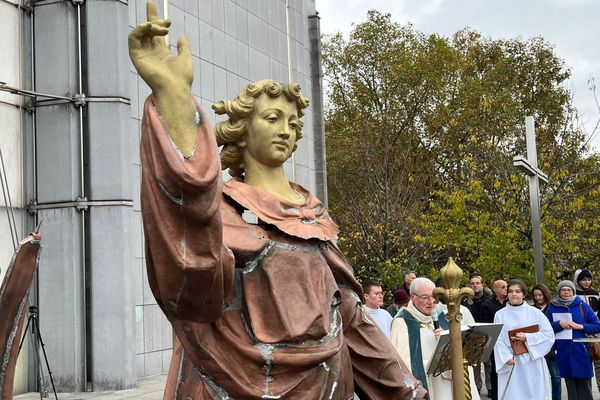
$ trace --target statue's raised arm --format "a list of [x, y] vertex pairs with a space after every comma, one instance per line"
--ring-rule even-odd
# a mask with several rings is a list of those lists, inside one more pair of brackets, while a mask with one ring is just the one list
[[188, 40], [184, 35], [180, 37], [177, 44], [178, 54], [173, 56], [164, 38], [169, 32], [170, 20], [159, 19], [155, 2], [147, 2], [147, 21], [134, 28], [129, 35], [128, 41], [130, 58], [139, 74], [152, 90], [155, 105], [166, 125], [170, 136], [181, 152], [187, 157], [193, 152], [196, 136], [196, 126], [195, 121], [196, 111], [192, 101], [191, 86], [193, 79], [193, 65]]

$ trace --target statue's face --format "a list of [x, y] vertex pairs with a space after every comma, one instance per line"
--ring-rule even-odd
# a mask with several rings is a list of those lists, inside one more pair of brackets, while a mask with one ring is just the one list
[[292, 154], [296, 140], [296, 131], [299, 123], [299, 119], [296, 105], [284, 96], [273, 98], [263, 94], [255, 101], [255, 108], [249, 119], [246, 133], [238, 145], [244, 149], [244, 159], [246, 163], [250, 157], [262, 165], [272, 167], [281, 166]]

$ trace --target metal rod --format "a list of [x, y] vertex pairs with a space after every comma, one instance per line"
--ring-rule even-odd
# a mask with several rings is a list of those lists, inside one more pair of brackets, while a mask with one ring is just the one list
[[12, 106], [18, 109], [22, 108], [23, 107], [19, 104], [13, 103], [6, 101], [0, 100], [0, 104], [9, 105], [7, 106]]
[[77, 10], [77, 26], [78, 26], [77, 30], [78, 64], [78, 74], [79, 94], [83, 94], [82, 83], [82, 57], [81, 34], [81, 2], [76, 2]]
[[[289, 4], [289, 0], [285, 0], [286, 22], [286, 28], [287, 50], [288, 72], [288, 83], [292, 83], [292, 77], [291, 54], [291, 44], [290, 25]], [[295, 152], [292, 152], [291, 156], [292, 172], [292, 181], [296, 182], [296, 161]]]
[[[37, 127], [37, 113], [35, 107], [32, 107], [30, 111], [31, 112], [32, 130], [32, 149], [33, 155], [32, 160], [32, 175], [33, 187], [32, 200], [37, 201], [39, 192], [38, 175], [38, 159], [37, 136], [38, 132]], [[34, 0], [29, 0], [31, 4], [29, 15], [30, 17], [30, 49], [31, 53], [30, 60], [30, 68], [31, 90], [35, 93], [37, 85], [36, 84], [36, 76], [35, 63], [36, 59], [35, 44], [35, 4]], [[39, 275], [36, 269], [33, 291], [32, 303], [39, 306], [40, 292]], [[37, 214], [33, 216], [35, 226], [39, 228], [39, 220]]]
[[[58, 3], [61, 3], [72, 2], [72, 0], [37, 0], [34, 2], [36, 7], [41, 6], [50, 5]], [[129, 5], [129, 3], [125, 0], [114, 0], [112, 1], [117, 2], [125, 5]]]
[[286, 30], [287, 50], [288, 72], [288, 83], [291, 83], [293, 81], [292, 74], [292, 62], [291, 45], [290, 22], [289, 4], [289, 0], [286, 0], [285, 6], [286, 16]]
[[[165, 19], [165, 20], [170, 18], [169, 0], [163, 0], [163, 19]], [[170, 49], [170, 42], [169, 44], [170, 37], [169, 32], [164, 38], [167, 49]]]
[[107, 206], [120, 206], [133, 207], [133, 200], [102, 200], [90, 201], [77, 199], [77, 200], [65, 202], [45, 203], [37, 203], [28, 207], [28, 210], [33, 211], [49, 209], [71, 208], [74, 207], [81, 210], [84, 210], [92, 206], [98, 207]]
[[[85, 216], [85, 210], [81, 208], [81, 223], [80, 227], [81, 231], [81, 269], [82, 279], [81, 283], [82, 291], [82, 316], [81, 321], [84, 334], [82, 337], [82, 359], [82, 373], [86, 383], [84, 390], [93, 389], [87, 380], [88, 376], [87, 353], [88, 346], [87, 333], [87, 307], [86, 284], [87, 280], [86, 271], [86, 250], [87, 244]], [[80, 200], [86, 200], [85, 193], [84, 150], [83, 106], [79, 105], [79, 123], [80, 157]], [[81, 2], [77, 2], [77, 36], [78, 58], [78, 70], [79, 96], [83, 96], [83, 69], [82, 65], [81, 14]]]
[[31, 97], [35, 98], [36, 97], [42, 97], [52, 99], [59, 99], [63, 100], [72, 101], [73, 99], [69, 97], [53, 95], [49, 94], [41, 93], [36, 93], [38, 92], [23, 89], [15, 88], [6, 84], [5, 82], [0, 82], [0, 91], [4, 91], [9, 93]]

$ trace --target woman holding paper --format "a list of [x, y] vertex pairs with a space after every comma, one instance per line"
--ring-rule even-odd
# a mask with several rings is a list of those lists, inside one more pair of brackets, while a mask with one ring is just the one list
[[[556, 352], [554, 348], [552, 348], [545, 357], [550, 374], [552, 389], [552, 400], [561, 400], [561, 379], [556, 360]], [[548, 287], [542, 283], [538, 283], [531, 290], [533, 301], [533, 306], [541, 310], [541, 312], [545, 314], [550, 302], [552, 296]]]
[[[508, 284], [508, 302], [506, 306], [495, 314], [494, 323], [502, 323], [503, 327], [498, 339], [494, 348], [494, 354], [498, 376], [498, 399], [513, 399], [544, 400], [551, 398], [549, 374], [544, 357], [550, 350], [554, 342], [554, 335], [547, 319], [541, 311], [529, 305], [524, 300], [528, 290], [521, 280], [511, 280]], [[539, 379], [543, 376], [547, 379]]]
[[600, 322], [590, 306], [575, 294], [575, 286], [572, 281], [564, 280], [558, 284], [558, 295], [552, 299], [546, 312], [556, 336], [556, 360], [559, 367], [560, 376], [565, 379], [569, 400], [593, 400], [592, 392], [591, 379], [594, 373], [591, 359], [588, 352], [586, 343], [572, 341], [575, 339], [585, 338], [587, 334], [595, 334], [600, 332]]

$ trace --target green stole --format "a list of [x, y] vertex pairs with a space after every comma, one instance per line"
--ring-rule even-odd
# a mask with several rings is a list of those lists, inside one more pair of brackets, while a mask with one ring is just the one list
[[[403, 318], [406, 324], [409, 338], [409, 347], [411, 359], [411, 369], [412, 373], [422, 384], [425, 389], [428, 390], [426, 374], [423, 363], [422, 354], [420, 334], [421, 324], [410, 312], [403, 308], [397, 314], [396, 318]], [[447, 330], [449, 326], [444, 315], [441, 311], [438, 316], [438, 320], [441, 328]]]

